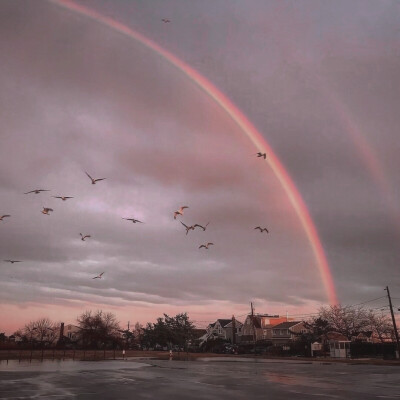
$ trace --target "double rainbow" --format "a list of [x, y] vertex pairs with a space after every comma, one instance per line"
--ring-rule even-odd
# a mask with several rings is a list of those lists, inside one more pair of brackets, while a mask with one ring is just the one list
[[283, 165], [273, 151], [269, 144], [240, 110], [220, 91], [204, 77], [191, 67], [175, 56], [151, 40], [121, 23], [84, 6], [75, 3], [69, 0], [48, 0], [51, 2], [68, 10], [87, 17], [139, 42], [162, 57], [169, 62], [196, 84], [224, 110], [241, 129], [253, 143], [260, 152], [268, 154], [267, 161], [281, 184], [297, 214], [308, 238], [313, 251], [320, 274], [328, 299], [331, 304], [337, 304], [338, 302], [334, 284], [328, 262], [315, 225], [303, 200], [295, 185]]

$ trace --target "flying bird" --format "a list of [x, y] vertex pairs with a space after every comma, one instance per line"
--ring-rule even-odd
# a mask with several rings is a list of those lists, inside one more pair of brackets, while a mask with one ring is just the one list
[[257, 157], [264, 157], [262, 158], [266, 159], [266, 153], [263, 153], [260, 152], [256, 153]]
[[210, 245], [214, 245], [213, 243], [209, 242], [209, 243], [201, 245], [200, 247], [199, 245], [199, 249], [204, 248], [208, 250]]
[[182, 222], [180, 221], [183, 226], [185, 227], [186, 231], [186, 236], [189, 232], [189, 230], [194, 230], [194, 226], [188, 226]]
[[10, 262], [12, 264], [20, 262], [21, 262], [23, 261], [15, 260], [2, 260], [5, 262]]
[[71, 199], [74, 197], [62, 196], [52, 196], [53, 198], [57, 198], [63, 200], [61, 201], [66, 201], [67, 199]]
[[100, 178], [96, 179], [92, 178], [85, 170], [86, 175], [91, 179], [93, 185], [97, 183], [95, 182], [101, 181], [107, 179], [105, 178]]
[[85, 241], [86, 238], [91, 238], [91, 236], [89, 235], [82, 235], [82, 233], [80, 233], [81, 239], [83, 241]]
[[261, 234], [262, 232], [266, 231], [268, 234], [269, 232], [267, 228], [262, 228], [259, 226], [253, 229], [256, 229], [254, 230], [259, 229]]
[[179, 215], [183, 216], [184, 212], [183, 210], [189, 208], [188, 206], [183, 206], [178, 209], [180, 210], [175, 211], [174, 214], [174, 219], [176, 219], [177, 215]]
[[40, 189], [36, 189], [25, 193], [23, 194], [28, 194], [32, 193], [39, 194], [41, 192], [49, 191], [51, 190]]
[[135, 224], [136, 223], [143, 223], [143, 222], [133, 218], [122, 218], [125, 220], [131, 221]]
[[12, 216], [10, 215], [3, 215], [1, 216], [0, 217], [0, 221], [3, 221], [4, 218]]
[[102, 275], [105, 273], [103, 272], [98, 275], [92, 278], [93, 279], [102, 279]]
[[50, 215], [50, 211], [51, 212], [55, 211], [51, 208], [47, 208], [43, 207], [43, 210], [41, 212], [46, 215]]
[[167, 23], [171, 22], [170, 21], [169, 19], [164, 18], [163, 17], [162, 22]]
[[198, 227], [202, 229], [204, 230], [202, 231], [205, 231], [210, 222], [209, 222], [204, 226], [203, 226], [199, 224], [195, 224], [194, 227], [194, 228]]

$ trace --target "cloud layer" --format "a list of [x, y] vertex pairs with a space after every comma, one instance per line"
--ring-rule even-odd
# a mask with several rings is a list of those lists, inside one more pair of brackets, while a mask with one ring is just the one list
[[[183, 308], [205, 318], [246, 309], [248, 302], [255, 298], [263, 311], [281, 312], [327, 301], [309, 243], [284, 192], [266, 164], [254, 156], [256, 149], [217, 105], [157, 54], [105, 27], [50, 4], [7, 1], [0, 6], [0, 51], [5, 57], [0, 66], [0, 133], [0, 181], [1, 211], [13, 216], [0, 224], [0, 258], [24, 260], [19, 264], [1, 264], [0, 298], [4, 309], [16, 307], [40, 308], [52, 304], [68, 317], [74, 309], [87, 306], [113, 307], [124, 315], [155, 315]], [[274, 3], [254, 2], [252, 8], [236, 3], [227, 7], [219, 2], [185, 5], [177, 1], [160, 2], [158, 7], [123, 1], [86, 4], [131, 25], [190, 63], [231, 97], [260, 129], [282, 159], [304, 197], [320, 233], [333, 273], [340, 300], [348, 304], [381, 292], [382, 286], [399, 284], [397, 237], [400, 227], [396, 226], [392, 204], [398, 200], [396, 127], [400, 121], [394, 106], [399, 101], [399, 63], [393, 50], [399, 38], [392, 20], [399, 11], [394, 3], [357, 9], [349, 16], [347, 2], [332, 10], [327, 4], [317, 13], [307, 1], [302, 9], [289, 1], [279, 7]], [[348, 117], [365, 136], [392, 187], [384, 194], [350, 135]], [[211, 222], [206, 231], [185, 232], [180, 223], [172, 219], [173, 211], [182, 205], [190, 205], [181, 219], [187, 224]], [[92, 186], [84, 173], [108, 178]], [[269, 227], [270, 235], [260, 235], [253, 227], [261, 224]], [[208, 251], [198, 250], [199, 245], [210, 240], [216, 245]], [[33, 188], [52, 189], [47, 193], [22, 195]], [[133, 216], [145, 222], [142, 226], [121, 219]], [[42, 207], [55, 208], [51, 217], [40, 214]], [[66, 202], [50, 197], [54, 195], [75, 196]], [[80, 241], [79, 232], [93, 235], [87, 242]], [[105, 280], [90, 279], [105, 270]], [[171, 17], [171, 24], [159, 23], [162, 17]]]

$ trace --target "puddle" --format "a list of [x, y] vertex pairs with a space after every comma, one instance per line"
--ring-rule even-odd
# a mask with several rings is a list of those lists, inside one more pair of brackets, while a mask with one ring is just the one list
[[91, 362], [93, 361], [63, 360], [57, 360], [53, 361], [49, 360], [31, 360], [33, 361], [25, 360], [24, 361], [12, 360], [7, 361], [3, 360], [0, 363], [0, 371], [19, 372], [31, 371], [38, 372], [72, 371], [100, 370], [131, 369], [136, 369], [151, 366], [145, 363], [132, 361], [133, 360], [117, 360], [119, 361], [110, 360]]
[[315, 379], [301, 375], [297, 375], [283, 374], [272, 372], [267, 372], [263, 375], [266, 376], [269, 382], [292, 386], [303, 386], [316, 388], [325, 389], [335, 388], [337, 386], [319, 381]]

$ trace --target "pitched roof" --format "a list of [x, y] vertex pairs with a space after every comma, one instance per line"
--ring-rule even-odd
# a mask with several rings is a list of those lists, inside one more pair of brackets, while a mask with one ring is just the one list
[[303, 321], [290, 321], [286, 322], [283, 322], [279, 324], [274, 326], [273, 329], [288, 329], [302, 322]]
[[[253, 319], [253, 323], [255, 328], [261, 329], [262, 325], [261, 327], [261, 320], [259, 316], [254, 316]], [[251, 319], [251, 316], [250, 317]]]
[[222, 327], [224, 327], [229, 324], [232, 320], [233, 319], [218, 319], [217, 322], [219, 322]]

